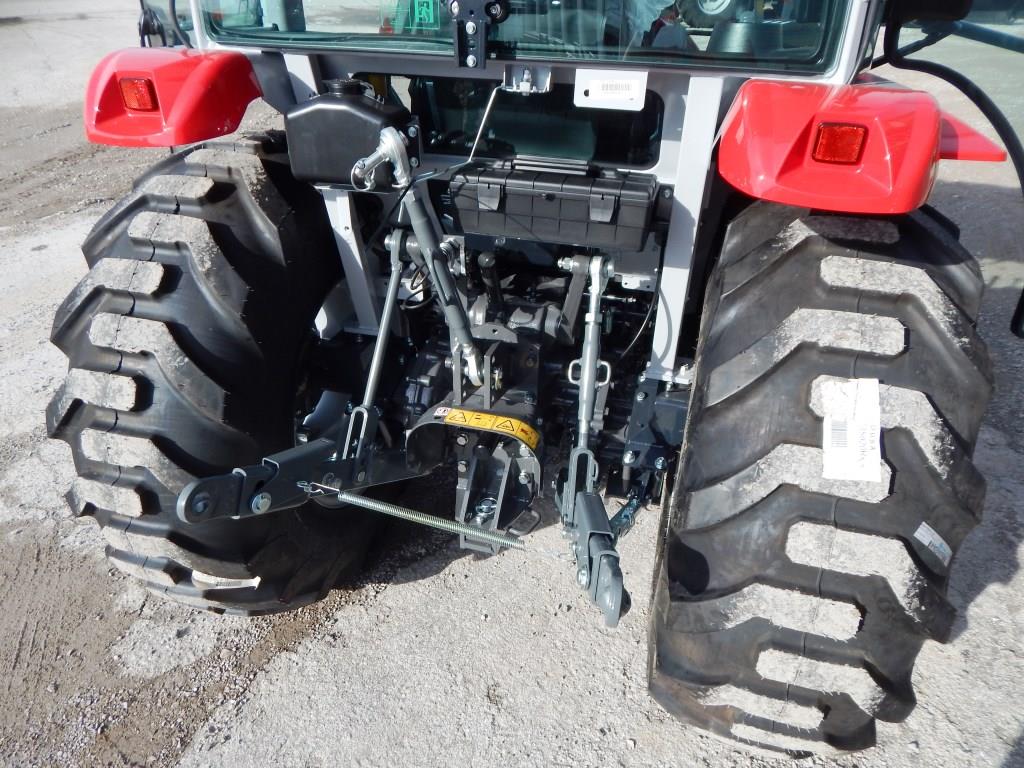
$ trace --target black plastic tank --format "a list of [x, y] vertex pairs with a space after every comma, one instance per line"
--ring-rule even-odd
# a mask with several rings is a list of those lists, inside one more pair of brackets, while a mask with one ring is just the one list
[[411, 115], [404, 107], [382, 103], [364, 94], [365, 84], [359, 80], [333, 80], [325, 82], [329, 91], [294, 106], [284, 115], [292, 172], [297, 178], [312, 182], [349, 184], [351, 171], [356, 162], [372, 154], [378, 145], [380, 131], [387, 126], [404, 131], [411, 122]]

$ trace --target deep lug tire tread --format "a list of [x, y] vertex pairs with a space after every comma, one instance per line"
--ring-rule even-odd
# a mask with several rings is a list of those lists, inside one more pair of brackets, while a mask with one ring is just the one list
[[48, 432], [70, 445], [79, 477], [67, 496], [74, 514], [94, 517], [103, 530], [111, 563], [158, 594], [211, 611], [253, 615], [295, 608], [320, 598], [360, 564], [372, 526], [364, 515], [354, 514], [345, 522], [325, 521], [321, 512], [290, 511], [243, 522], [227, 520], [195, 526], [181, 524], [174, 511], [178, 491], [195, 476], [226, 471], [284, 447], [291, 438], [291, 403], [298, 349], [324, 293], [338, 277], [338, 261], [318, 196], [289, 176], [279, 140], [268, 137], [195, 146], [160, 162], [137, 182], [132, 192], [99, 220], [82, 247], [91, 270], [58, 309], [50, 339], [69, 357], [69, 375], [47, 409]]
[[[757, 202], [731, 224], [707, 297], [683, 459], [666, 515], [667, 538], [659, 553], [651, 636], [651, 686], [654, 696], [671, 712], [712, 732], [759, 748], [799, 754], [861, 749], [875, 743], [875, 720], [903, 721], [916, 704], [911, 679], [914, 661], [925, 639], [948, 640], [956, 613], [945, 596], [950, 566], [915, 535], [923, 523], [940, 535], [954, 554], [981, 515], [985, 482], [970, 460], [993, 382], [988, 352], [974, 330], [984, 284], [976, 262], [956, 241], [956, 232], [927, 210], [886, 220], [828, 216]], [[821, 477], [821, 392], [831, 381], [878, 377], [881, 385], [883, 483], [832, 482]]]

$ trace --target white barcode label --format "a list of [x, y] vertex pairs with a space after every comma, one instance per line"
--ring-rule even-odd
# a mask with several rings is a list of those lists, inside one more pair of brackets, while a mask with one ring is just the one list
[[830, 433], [831, 439], [830, 444], [832, 448], [846, 450], [849, 444], [848, 439], [848, 423], [844, 420], [834, 420], [831, 422]]
[[823, 426], [823, 477], [827, 479], [881, 482], [881, 438], [878, 379], [854, 379], [825, 381], [821, 388], [824, 421]]
[[647, 72], [642, 70], [619, 70], [577, 69], [574, 90], [574, 105], [580, 107], [634, 111], [641, 111], [646, 100]]
[[952, 550], [944, 539], [931, 526], [924, 522], [922, 522], [913, 536], [936, 555], [943, 564], [948, 567], [952, 557]]

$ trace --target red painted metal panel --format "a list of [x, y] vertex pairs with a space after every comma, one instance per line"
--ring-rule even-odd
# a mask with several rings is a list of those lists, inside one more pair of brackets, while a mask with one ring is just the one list
[[[250, 61], [242, 53], [158, 48], [137, 48], [115, 52], [103, 59], [94, 71], [89, 82], [85, 102], [84, 119], [87, 138], [95, 143], [137, 147], [162, 147], [183, 145], [228, 134], [237, 129], [249, 103], [262, 94]], [[131, 110], [125, 104], [119, 83], [122, 78], [149, 79], [153, 85], [159, 107], [154, 111]]]
[[[962, 124], [947, 124], [934, 98], [928, 94], [875, 82], [841, 86], [773, 81], [749, 81], [741, 87], [724, 126], [719, 156], [719, 172], [726, 181], [752, 197], [813, 209], [866, 214], [898, 214], [916, 209], [926, 201], [935, 179], [939, 158], [956, 155], [957, 159], [995, 159], [984, 152], [978, 134]], [[868, 132], [859, 162], [841, 165], [817, 161], [811, 156], [820, 125], [831, 123], [862, 125]], [[956, 130], [957, 149], [953, 150], [953, 139], [941, 140], [944, 134]]]
[[940, 159], [991, 162], [1004, 162], [1007, 158], [1007, 154], [1001, 147], [985, 136], [951, 115], [943, 113], [942, 118], [940, 145]]

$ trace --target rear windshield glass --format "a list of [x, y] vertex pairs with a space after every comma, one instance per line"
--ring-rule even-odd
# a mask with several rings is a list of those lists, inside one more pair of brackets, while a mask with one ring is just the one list
[[[507, 19], [489, 27], [488, 55], [496, 60], [535, 59], [619, 62], [818, 73], [828, 70], [838, 55], [850, 0], [677, 0], [667, 5], [664, 0], [501, 0], [507, 4]], [[332, 48], [383, 52], [453, 54], [450, 0], [200, 0], [203, 20], [209, 35], [222, 43], [271, 47]]]

